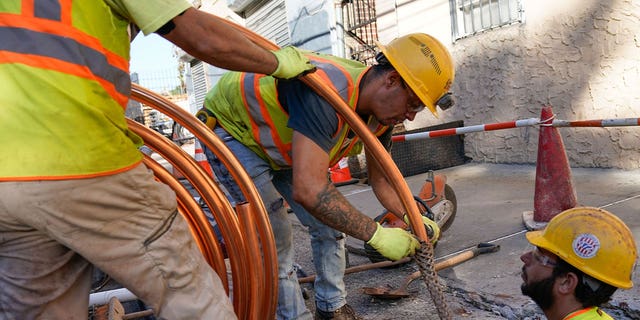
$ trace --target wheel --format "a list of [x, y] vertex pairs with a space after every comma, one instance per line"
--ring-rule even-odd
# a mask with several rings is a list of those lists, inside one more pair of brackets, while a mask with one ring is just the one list
[[[442, 223], [442, 225], [439, 223], [442, 233], [449, 228], [453, 223], [455, 219], [457, 211], [457, 201], [455, 193], [451, 186], [445, 183], [444, 193], [446, 201], [450, 204], [451, 208], [451, 213], [447, 219], [447, 220]], [[437, 218], [435, 221], [438, 222]]]
[[191, 139], [195, 137], [185, 128], [177, 122], [174, 121], [172, 127], [171, 136], [171, 140], [175, 142], [175, 143], [179, 145], [183, 145], [186, 141]]

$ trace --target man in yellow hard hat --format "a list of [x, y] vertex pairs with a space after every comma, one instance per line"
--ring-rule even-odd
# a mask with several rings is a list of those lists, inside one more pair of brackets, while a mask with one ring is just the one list
[[[231, 72], [224, 75], [207, 96], [201, 117], [226, 144], [243, 165], [253, 180], [268, 211], [278, 250], [279, 276], [278, 319], [308, 319], [312, 317], [302, 298], [293, 263], [294, 256], [291, 226], [283, 199], [289, 204], [298, 218], [309, 229], [314, 264], [317, 274], [315, 283], [316, 319], [358, 319], [347, 303], [344, 281], [345, 247], [344, 233], [366, 242], [388, 259], [397, 260], [414, 253], [419, 244], [409, 232], [399, 228], [384, 228], [349, 203], [327, 178], [327, 169], [357, 148], [359, 139], [331, 105], [300, 80], [283, 81], [259, 74]], [[307, 56], [316, 67], [318, 75], [347, 102], [385, 146], [390, 147], [392, 126], [407, 120], [411, 121], [425, 107], [435, 114], [437, 105], [444, 109], [453, 105], [449, 90], [454, 78], [453, 60], [444, 45], [429, 35], [420, 33], [403, 36], [381, 47], [376, 65], [370, 67], [358, 62], [329, 55], [307, 52]], [[404, 210], [400, 200], [374, 160], [367, 155], [368, 179], [378, 199], [389, 211], [401, 214]], [[237, 201], [243, 201], [243, 195], [210, 149], [203, 148], [217, 177]], [[424, 218], [432, 240], [437, 240], [439, 232], [438, 224]], [[215, 121], [207, 121], [207, 117], [214, 117]]]
[[544, 230], [528, 232], [526, 236], [528, 240], [536, 248], [520, 256], [524, 264], [522, 271], [523, 283], [521, 287], [522, 293], [532, 298], [543, 311], [549, 320], [572, 319], [613, 319], [598, 307], [607, 302], [618, 288], [628, 289], [634, 286], [631, 279], [637, 257], [637, 250], [633, 236], [629, 228], [616, 216], [604, 210], [590, 207], [576, 207], [565, 211], [552, 218]]

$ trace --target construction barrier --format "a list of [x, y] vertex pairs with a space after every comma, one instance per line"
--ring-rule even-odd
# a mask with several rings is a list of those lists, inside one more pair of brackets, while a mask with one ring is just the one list
[[532, 118], [506, 122], [468, 126], [462, 127], [431, 131], [402, 135], [396, 135], [392, 137], [392, 141], [408, 141], [463, 134], [514, 128], [532, 126], [571, 127], [609, 127], [632, 126], [640, 126], [640, 118], [601, 119], [597, 120], [583, 120], [577, 121], [557, 120], [553, 120], [553, 115], [550, 115], [550, 119], [540, 120], [542, 118]]
[[562, 139], [557, 129], [559, 127], [607, 127], [640, 126], [640, 118], [626, 118], [568, 121], [556, 119], [550, 106], [544, 106], [540, 118], [532, 118], [513, 121], [469, 126], [391, 136], [394, 142], [410, 141], [479, 132], [534, 126], [540, 126], [538, 153], [536, 164], [536, 175], [534, 201], [534, 211], [523, 212], [523, 220], [528, 230], [537, 230], [542, 228], [558, 213], [576, 206], [576, 193], [572, 183], [570, 167]]

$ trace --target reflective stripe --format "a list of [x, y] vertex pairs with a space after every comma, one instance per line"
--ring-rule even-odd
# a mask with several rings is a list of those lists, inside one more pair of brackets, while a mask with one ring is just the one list
[[350, 77], [348, 77], [346, 72], [344, 72], [335, 65], [334, 64], [324, 63], [315, 63], [317, 67], [320, 72], [321, 77], [323, 77], [323, 73], [326, 74], [326, 79], [335, 90], [336, 87], [341, 88], [348, 88], [348, 91], [338, 92], [343, 99], [343, 100], [348, 101], [353, 90], [353, 83]]
[[55, 0], [34, 0], [34, 11], [33, 13], [35, 17], [47, 19], [52, 20], [60, 21], [62, 16], [61, 11], [62, 11], [61, 6], [59, 1]]
[[[282, 116], [289, 117], [277, 101], [272, 101], [271, 90], [276, 90], [275, 80], [258, 74], [243, 73], [240, 78], [240, 88], [244, 106], [248, 115], [251, 137], [262, 150], [262, 156], [267, 157], [273, 165], [280, 167], [288, 167], [292, 166], [291, 151], [291, 143], [287, 141], [290, 129], [284, 125]], [[363, 65], [353, 65], [354, 62], [338, 58], [313, 55], [309, 55], [310, 60], [317, 66], [316, 74], [345, 100], [351, 108], [355, 109], [357, 98], [356, 84], [360, 82], [367, 68]], [[357, 137], [353, 141], [345, 140], [346, 136], [350, 129], [340, 116], [337, 130], [334, 136], [338, 138], [338, 143], [329, 153], [330, 161], [339, 160], [338, 154], [346, 154], [356, 145]], [[265, 98], [270, 100], [264, 102], [262, 89], [264, 90]], [[264, 81], [270, 79], [270, 83]]]
[[[336, 164], [343, 158], [349, 154], [349, 153], [356, 145], [359, 141], [361, 139], [357, 136], [351, 139], [346, 138], [346, 136], [351, 129], [346, 127], [346, 132], [344, 132], [344, 137], [342, 143], [342, 147], [335, 149], [335, 154], [331, 155], [330, 162], [330, 168]], [[381, 135], [386, 131], [388, 127], [382, 125], [372, 116], [370, 116], [370, 119], [367, 125], [368, 129], [377, 137]]]
[[243, 87], [245, 102], [245, 106], [250, 116], [250, 120], [252, 129], [252, 134], [269, 158], [279, 165], [290, 165], [292, 161], [285, 149], [267, 109], [263, 102], [261, 97], [257, 94], [259, 90], [259, 79], [264, 76], [260, 75], [243, 73], [241, 80]]
[[[259, 94], [260, 87], [259, 80], [263, 75], [250, 74], [244, 73], [241, 81], [244, 93], [245, 105], [250, 116], [252, 134], [255, 139], [269, 158], [275, 163], [280, 166], [292, 166], [292, 161], [290, 152], [291, 146], [282, 142], [281, 138], [272, 118], [268, 111], [268, 107], [264, 104]], [[317, 73], [328, 82], [335, 91], [336, 86], [349, 89], [338, 93], [347, 102], [353, 90], [353, 81], [346, 73], [335, 65], [330, 63], [320, 62], [316, 64], [318, 68]]]
[[[115, 93], [109, 88], [104, 88], [117, 100], [122, 104], [126, 105], [127, 96], [129, 95], [131, 86], [127, 72], [112, 65], [107, 61], [107, 57], [100, 52], [90, 47], [84, 45], [71, 38], [29, 30], [21, 28], [5, 27], [0, 27], [0, 38], [4, 40], [0, 42], [0, 51], [4, 51], [13, 52], [18, 54], [33, 55], [55, 59], [89, 69], [91, 74], [111, 84], [119, 96], [114, 96]], [[40, 44], [36, 46], [31, 45], [33, 43]], [[59, 69], [54, 66], [50, 69]], [[24, 39], [32, 39], [27, 41]]]

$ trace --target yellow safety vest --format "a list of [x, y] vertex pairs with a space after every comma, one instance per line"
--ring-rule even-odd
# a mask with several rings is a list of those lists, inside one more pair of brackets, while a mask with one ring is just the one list
[[[231, 72], [224, 75], [213, 89], [205, 97], [205, 107], [214, 113], [219, 124], [236, 139], [255, 152], [275, 169], [291, 167], [292, 163], [291, 155], [293, 130], [286, 126], [289, 116], [278, 100], [276, 79], [260, 74]], [[328, 55], [316, 54], [308, 54], [309, 59], [318, 67], [316, 73], [348, 102], [349, 106], [355, 110], [358, 99], [360, 81], [369, 67], [358, 62]], [[340, 116], [337, 133], [338, 142], [330, 151], [330, 166], [334, 165], [357, 145], [361, 145], [358, 137], [347, 138], [351, 128]], [[381, 125], [371, 116], [368, 128], [378, 137], [390, 127]], [[340, 91], [336, 88], [347, 88]]]
[[124, 112], [130, 94], [128, 21], [118, 14], [102, 0], [60, 0], [56, 1], [14, 0], [1, 0], [0, 5], [0, 117], [0, 181], [73, 179], [106, 175], [127, 170], [140, 162], [143, 156], [136, 148], [143, 143], [140, 138], [128, 130]]
[[590, 307], [575, 311], [563, 318], [563, 320], [570, 320], [568, 319], [575, 320], [613, 320], [613, 318], [603, 311], [597, 307]]

